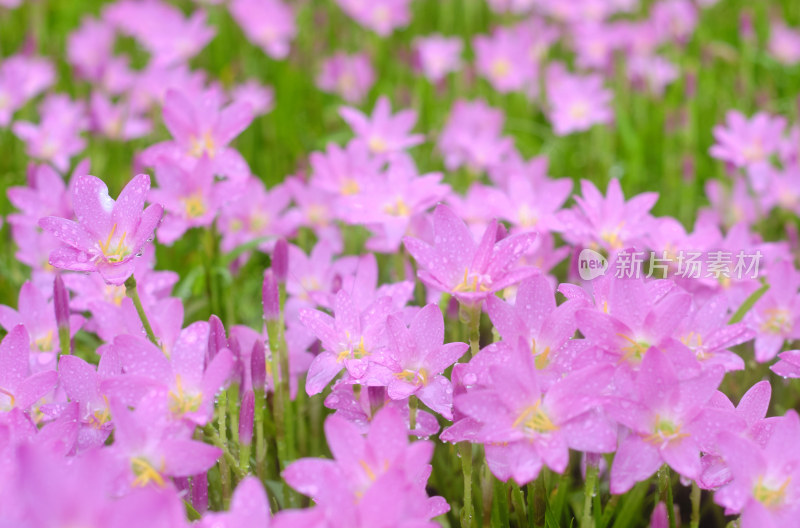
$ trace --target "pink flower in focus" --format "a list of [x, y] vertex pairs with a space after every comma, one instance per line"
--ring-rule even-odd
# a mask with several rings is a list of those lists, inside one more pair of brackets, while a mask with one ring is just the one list
[[105, 182], [93, 176], [78, 176], [72, 189], [72, 200], [78, 222], [54, 216], [43, 218], [39, 225], [65, 244], [50, 255], [50, 263], [57, 268], [88, 272], [99, 272], [109, 284], [120, 285], [133, 273], [135, 257], [152, 238], [163, 213], [163, 207], [155, 203], [142, 211], [150, 186], [149, 176], [142, 174], [132, 179], [122, 191], [116, 201], [110, 198]]
[[427, 285], [435, 290], [450, 293], [465, 305], [480, 305], [485, 298], [494, 293], [515, 284], [536, 273], [534, 268], [514, 267], [515, 262], [530, 249], [536, 235], [532, 233], [513, 235], [498, 241], [497, 236], [498, 229], [496, 220], [489, 224], [477, 245], [466, 225], [447, 206], [439, 205], [433, 213], [434, 237], [432, 246], [420, 239], [405, 237], [404, 246], [419, 265], [418, 277]]

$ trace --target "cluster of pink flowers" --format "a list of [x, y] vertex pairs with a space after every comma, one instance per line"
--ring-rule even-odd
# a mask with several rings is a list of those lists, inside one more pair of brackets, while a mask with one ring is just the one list
[[[710, 155], [725, 164], [728, 178], [707, 183], [712, 206], [701, 211], [691, 231], [671, 216], [655, 216], [657, 192], [625, 197], [619, 179], [611, 177], [604, 192], [593, 183], [551, 177], [545, 155], [526, 159], [504, 129], [506, 114], [481, 99], [457, 99], [437, 137], [416, 132], [418, 113], [379, 96], [371, 109], [338, 108], [349, 139], [309, 154], [305, 169], [268, 189], [236, 147], [236, 138], [273, 105], [273, 92], [252, 79], [227, 90], [188, 64], [216, 35], [202, 7], [188, 14], [160, 0], [118, 0], [84, 21], [68, 38], [67, 62], [90, 89], [85, 100], [50, 91], [36, 105], [39, 123], [14, 119], [19, 109], [49, 90], [56, 80], [51, 62], [23, 52], [0, 61], [0, 127], [10, 127], [32, 160], [25, 184], [7, 191], [15, 212], [7, 217], [19, 261], [32, 268], [15, 307], [0, 307], [0, 526], [68, 526], [437, 527], [434, 518], [450, 511], [447, 500], [428, 492], [435, 440], [481, 445], [493, 476], [522, 485], [535, 480], [544, 467], [561, 474], [576, 450], [586, 465], [607, 472], [612, 494], [623, 494], [665, 465], [706, 491], [745, 527], [787, 526], [800, 514], [800, 419], [793, 409], [769, 418], [770, 383], [756, 382], [736, 405], [720, 390], [726, 373], [746, 368], [739, 351], [747, 347], [778, 376], [800, 378], [800, 294], [795, 242], [765, 241], [757, 228], [776, 209], [800, 215], [800, 125], [780, 116], [732, 112], [714, 130]], [[660, 94], [679, 72], [660, 51], [667, 45], [683, 46], [692, 36], [701, 8], [689, 0], [660, 0], [641, 21], [620, 17], [637, 7], [637, 1], [493, 0], [490, 8], [526, 17], [473, 39], [474, 66], [463, 64], [461, 39], [432, 34], [414, 42], [418, 72], [434, 83], [470, 67], [499, 93], [518, 92], [543, 102], [555, 136], [613, 124], [615, 56], [625, 55], [625, 73], [635, 87]], [[234, 256], [219, 267], [234, 276], [256, 251], [270, 256], [262, 288], [263, 323], [254, 328], [219, 319], [193, 320], [189, 294], [173, 291], [182, 274], [157, 268], [155, 245], [178, 245], [193, 230], [205, 230], [216, 250]], [[323, 427], [332, 458], [278, 459], [284, 495], [303, 494], [314, 502], [306, 509], [283, 498], [276, 514], [249, 457], [263, 407], [322, 394], [329, 413]], [[234, 0], [224, 4], [246, 37], [274, 61], [288, 58], [297, 31], [292, 4], [279, 0]], [[88, 159], [71, 166], [85, 151], [90, 134], [121, 141], [140, 138], [149, 145], [136, 153], [133, 176], [114, 198], [104, 180], [91, 174]], [[376, 78], [367, 54], [338, 52], [321, 61], [317, 84], [353, 105], [365, 100]], [[382, 37], [410, 24], [409, 0], [336, 1], [347, 16]], [[735, 275], [736, 258], [697, 279], [678, 276], [683, 248], [705, 256], [742, 251], [760, 256], [759, 277]], [[209, 479], [221, 467], [237, 476], [228, 511], [209, 511]], [[798, 35], [776, 22], [769, 51], [784, 63], [798, 62]], [[418, 168], [414, 152], [428, 146], [447, 170], [470, 176], [462, 194], [447, 175]], [[114, 50], [117, 37], [131, 37], [149, 56], [140, 71]], [[647, 277], [619, 275], [632, 251], [654, 254]], [[608, 272], [589, 281], [579, 273], [584, 249], [607, 259]], [[547, 56], [558, 42], [574, 53], [575, 71]], [[224, 398], [230, 398], [236, 441], [225, 439]], [[356, 232], [369, 252], [344, 250]], [[160, 116], [170, 137], [155, 133], [151, 120]], [[203, 272], [212, 283], [216, 261]], [[471, 335], [458, 334], [459, 317]], [[601, 454], [614, 454], [607, 469]]]

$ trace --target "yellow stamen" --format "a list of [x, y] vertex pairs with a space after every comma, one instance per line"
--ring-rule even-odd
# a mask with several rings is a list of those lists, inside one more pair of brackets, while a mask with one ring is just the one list
[[184, 205], [185, 215], [190, 218], [197, 218], [202, 216], [206, 211], [206, 206], [204, 202], [203, 197], [199, 190], [191, 195], [180, 199], [180, 200]]
[[791, 481], [791, 478], [787, 478], [778, 489], [772, 489], [764, 484], [763, 477], [759, 477], [753, 491], [753, 497], [765, 506], [769, 508], [779, 506], [784, 502], [786, 492], [787, 488]]
[[9, 391], [2, 388], [0, 388], [0, 394], [4, 394], [10, 398], [10, 404], [7, 408], [7, 410], [12, 410], [15, 406], [15, 396]]
[[34, 341], [35, 349], [41, 352], [49, 352], [53, 350], [53, 337], [54, 333], [52, 329], [44, 336], [39, 338]]
[[660, 444], [667, 441], [677, 440], [689, 436], [689, 433], [680, 433], [682, 424], [675, 425], [671, 420], [663, 419], [656, 415], [654, 432], [643, 439], [652, 444]]
[[359, 460], [359, 464], [364, 470], [368, 477], [371, 481], [375, 481], [377, 477], [376, 475], [369, 465], [363, 460]]
[[107, 398], [104, 394], [103, 397], [105, 404], [104, 408], [101, 410], [95, 410], [89, 420], [90, 425], [96, 429], [98, 429], [104, 424], [110, 421], [110, 416], [109, 403]]
[[786, 333], [792, 329], [791, 317], [789, 311], [783, 308], [769, 308], [764, 311], [767, 318], [761, 325], [761, 330], [764, 332], [768, 332], [778, 334]]
[[110, 262], [121, 262], [124, 258], [130, 254], [130, 249], [124, 244], [127, 233], [123, 231], [122, 236], [115, 246], [111, 247], [111, 242], [117, 228], [117, 224], [114, 224], [105, 242], [99, 241], [97, 242], [105, 258]]
[[630, 337], [620, 333], [616, 334], [630, 343], [631, 344], [620, 348], [623, 353], [619, 362], [621, 363], [625, 361], [641, 361], [644, 355], [651, 345], [643, 341], [639, 342], [635, 341]]
[[557, 430], [558, 428], [541, 409], [541, 398], [533, 405], [526, 407], [515, 420], [512, 425], [514, 427], [522, 426], [527, 433], [542, 434]]
[[186, 413], [196, 411], [199, 407], [202, 401], [202, 394], [194, 394], [190, 395], [185, 393], [182, 384], [182, 380], [180, 374], [176, 374], [176, 379], [175, 390], [169, 392], [169, 410], [176, 416], [180, 416]]
[[145, 459], [141, 457], [132, 459], [132, 469], [136, 477], [132, 484], [135, 487], [144, 487], [152, 481], [156, 483], [159, 487], [163, 487], [165, 485], [165, 481], [162, 475]]

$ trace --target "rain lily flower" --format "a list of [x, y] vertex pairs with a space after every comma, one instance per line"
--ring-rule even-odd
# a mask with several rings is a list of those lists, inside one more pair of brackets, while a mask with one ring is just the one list
[[151, 130], [151, 124], [148, 119], [136, 113], [129, 102], [123, 101], [115, 104], [99, 92], [94, 92], [91, 98], [89, 112], [92, 130], [113, 139], [120, 140], [129, 140], [138, 138], [149, 134]]
[[67, 41], [67, 59], [80, 77], [94, 82], [101, 81], [105, 70], [113, 55], [116, 34], [112, 25], [102, 20], [87, 15], [82, 21], [80, 27], [69, 34]]
[[789, 261], [783, 261], [770, 266], [768, 278], [770, 288], [753, 307], [746, 317], [749, 326], [755, 333], [755, 356], [758, 361], [763, 362], [769, 361], [775, 357], [786, 340], [792, 340], [800, 338], [800, 300], [797, 294], [800, 287], [800, 274]]
[[435, 34], [425, 37], [417, 38], [414, 42], [414, 47], [423, 73], [432, 82], [440, 82], [447, 74], [459, 71], [462, 65], [461, 55], [463, 48], [463, 42], [457, 37], [450, 38]]
[[553, 289], [546, 277], [539, 275], [525, 280], [518, 286], [513, 306], [493, 295], [487, 299], [487, 312], [493, 324], [504, 341], [514, 344], [521, 338], [529, 344], [530, 354], [534, 356], [540, 384], [546, 389], [552, 377], [559, 378], [561, 374], [589, 365], [581, 362], [588, 359], [588, 354], [584, 354], [586, 341], [572, 339], [578, 326], [575, 320], [575, 312], [585, 305], [578, 299], [569, 300], [557, 307]]
[[375, 0], [371, 2], [362, 2], [358, 0], [336, 0], [342, 9], [357, 22], [366, 28], [370, 29], [379, 35], [385, 37], [392, 33], [395, 29], [406, 26], [411, 19], [410, 6], [411, 0]]
[[484, 443], [489, 468], [498, 479], [505, 481], [512, 477], [520, 486], [536, 479], [543, 464], [557, 472], [562, 472], [567, 466], [570, 448], [594, 453], [611, 452], [615, 448], [616, 432], [614, 426], [599, 409], [598, 404], [613, 375], [613, 368], [606, 365], [581, 370], [559, 380], [543, 393], [538, 382], [534, 357], [521, 339], [519, 345], [510, 347], [506, 363], [491, 367], [489, 373], [490, 381], [487, 385], [474, 388], [454, 398], [456, 408], [474, 421], [475, 433], [460, 439]]
[[6, 58], [0, 64], [0, 127], [6, 127], [11, 121], [13, 114], [27, 102], [51, 86], [55, 80], [55, 70], [51, 62], [44, 58], [40, 57], [18, 54]]
[[133, 273], [133, 260], [154, 235], [154, 231], [162, 216], [163, 207], [154, 203], [142, 211], [150, 186], [149, 176], [142, 174], [133, 178], [122, 191], [116, 201], [109, 197], [108, 189], [103, 181], [93, 176], [82, 176], [76, 179], [72, 189], [72, 199], [77, 221], [51, 216], [40, 220], [41, 227], [66, 244], [52, 253], [49, 263], [57, 268], [88, 272], [99, 272], [109, 284], [120, 285]]
[[52, 163], [56, 169], [63, 173], [68, 170], [71, 158], [84, 150], [86, 143], [80, 135], [85, 128], [84, 108], [82, 103], [74, 103], [68, 97], [61, 95], [51, 95], [39, 107], [41, 118], [39, 125], [26, 121], [18, 121], [13, 124], [12, 129], [15, 135], [26, 143], [28, 155], [36, 159]]
[[275, 59], [282, 59], [288, 56], [290, 44], [297, 32], [292, 8], [281, 0], [234, 0], [229, 4], [229, 9], [233, 17], [240, 26], [249, 40], [254, 44], [262, 48], [266, 54]]
[[164, 122], [174, 139], [148, 147], [140, 156], [140, 162], [147, 166], [154, 166], [162, 155], [181, 164], [186, 170], [192, 170], [204, 155], [210, 160], [214, 174], [224, 176], [232, 180], [243, 181], [250, 173], [247, 163], [236, 150], [227, 145], [250, 124], [253, 118], [253, 111], [247, 102], [235, 102], [223, 107], [220, 94], [212, 89], [201, 96], [190, 98], [185, 94], [171, 89], [166, 95], [163, 111]]
[[14, 411], [26, 412], [39, 400], [55, 388], [58, 381], [58, 373], [54, 370], [45, 370], [32, 374], [29, 366], [30, 338], [28, 333], [23, 325], [18, 325], [9, 331], [0, 344], [0, 410], [4, 413]]
[[438, 147], [445, 159], [445, 165], [448, 170], [454, 170], [464, 165], [477, 172], [500, 163], [513, 149], [513, 142], [511, 138], [501, 136], [505, 116], [502, 111], [492, 108], [483, 100], [470, 101], [458, 100], [453, 107], [438, 142]]
[[652, 26], [663, 41], [676, 41], [679, 43], [686, 43], [693, 32], [697, 24], [698, 18], [698, 10], [694, 3], [689, 0], [663, 0], [653, 5], [650, 15], [650, 19]]
[[614, 251], [639, 244], [648, 231], [651, 220], [649, 212], [658, 199], [658, 194], [650, 192], [637, 195], [626, 202], [618, 179], [612, 178], [609, 182], [605, 198], [598, 190], [595, 185], [587, 180], [581, 180], [582, 197], [574, 197], [577, 205], [569, 210], [562, 211], [558, 216], [560, 230], [565, 238], [574, 244]]
[[[209, 212], [216, 203], [222, 202], [219, 217], [219, 225], [223, 235], [221, 246], [224, 251], [229, 251], [245, 243], [261, 238], [266, 240], [259, 245], [260, 250], [270, 250], [277, 239], [289, 237], [295, 229], [290, 217], [286, 215], [286, 209], [289, 204], [291, 196], [286, 185], [278, 185], [269, 190], [265, 189], [262, 181], [257, 178], [248, 178], [246, 182], [240, 185], [229, 182], [230, 186], [224, 186], [219, 183], [213, 183], [213, 177], [208, 174], [204, 177], [192, 176], [213, 185], [206, 189], [205, 206]], [[196, 181], [191, 185], [197, 185]]]
[[353, 379], [359, 380], [367, 376], [372, 359], [372, 354], [380, 351], [385, 341], [386, 317], [393, 311], [391, 298], [387, 296], [379, 297], [366, 309], [361, 310], [356, 307], [350, 294], [343, 288], [336, 293], [333, 317], [322, 312], [308, 309], [300, 309], [299, 319], [322, 343], [323, 350], [310, 365], [305, 389], [310, 396], [322, 391], [335, 376], [344, 368]]
[[353, 140], [344, 149], [333, 143], [329, 144], [325, 152], [312, 152], [309, 158], [312, 171], [310, 184], [331, 194], [339, 196], [336, 211], [337, 215], [348, 216], [350, 207], [351, 198], [358, 195], [371, 186], [378, 178], [382, 162], [371, 154], [365, 142]]
[[483, 300], [493, 293], [515, 284], [537, 272], [534, 268], [513, 268], [514, 263], [531, 248], [535, 234], [527, 233], [516, 235], [497, 241], [497, 221], [490, 223], [477, 245], [466, 225], [447, 206], [439, 205], [433, 213], [434, 245], [430, 245], [422, 240], [408, 237], [404, 239], [405, 247], [420, 266], [419, 277], [425, 284], [436, 290], [450, 293], [465, 305], [480, 305]]
[[171, 417], [176, 420], [183, 419], [199, 425], [207, 423], [213, 415], [213, 407], [216, 394], [226, 382], [233, 366], [233, 359], [229, 350], [222, 348], [208, 365], [204, 366], [209, 337], [208, 323], [200, 320], [183, 329], [167, 357], [163, 351], [142, 337], [130, 335], [120, 335], [115, 338], [112, 347], [126, 373], [109, 382], [108, 389], [113, 396], [118, 389], [128, 390], [132, 382], [148, 387], [157, 387], [167, 406]]
[[413, 318], [408, 328], [397, 316], [390, 315], [387, 320], [390, 344], [387, 365], [392, 372], [392, 378], [388, 385], [388, 396], [392, 399], [403, 399], [415, 395], [427, 406], [447, 419], [452, 419], [452, 388], [449, 380], [442, 375], [443, 371], [459, 359], [467, 351], [468, 343], [454, 343], [442, 344], [444, 340], [444, 320], [438, 305], [430, 304], [420, 310]]
[[481, 35], [474, 38], [473, 45], [476, 56], [476, 65], [478, 73], [489, 81], [496, 90], [502, 93], [514, 91], [520, 91], [529, 83], [535, 80], [536, 70], [528, 67], [525, 55], [527, 51], [520, 41], [521, 33], [510, 28], [498, 28], [489, 36]]
[[204, 515], [197, 527], [201, 528], [234, 528], [238, 527], [265, 528], [270, 527], [270, 510], [267, 495], [260, 481], [255, 477], [250, 476], [241, 481], [237, 486], [232, 498], [229, 512], [210, 512]]
[[118, 364], [115, 353], [107, 351], [101, 358], [97, 369], [77, 356], [65, 355], [59, 359], [58, 369], [63, 387], [70, 401], [79, 403], [80, 408], [79, 413], [80, 427], [77, 440], [77, 449], [81, 451], [102, 446], [113, 429], [108, 398], [101, 390], [101, 385], [104, 379], [118, 373], [116, 368]]
[[140, 400], [135, 410], [131, 411], [128, 406], [111, 399], [111, 415], [115, 425], [113, 446], [109, 448], [119, 461], [120, 481], [130, 487], [166, 487], [169, 477], [186, 477], [207, 471], [222, 454], [220, 449], [196, 440], [192, 440], [189, 429], [177, 430], [171, 421], [166, 390], [153, 390]]
[[231, 93], [231, 100], [249, 104], [255, 117], [269, 113], [273, 109], [275, 100], [274, 91], [270, 86], [261, 85], [256, 79], [252, 79], [234, 87]]
[[159, 65], [170, 65], [187, 61], [201, 51], [214, 38], [215, 30], [206, 24], [206, 13], [201, 10], [195, 11], [188, 18], [176, 7], [158, 0], [142, 2], [124, 0], [109, 5], [104, 9], [103, 18], [121, 32], [135, 38], [152, 56], [153, 63]]
[[613, 398], [605, 407], [610, 416], [631, 430], [618, 447], [611, 470], [611, 492], [615, 494], [625, 493], [637, 482], [649, 478], [664, 462], [686, 479], [697, 479], [701, 473], [700, 452], [713, 449], [717, 433], [723, 430], [735, 431], [743, 429], [744, 424], [734, 412], [707, 406], [709, 400], [718, 386], [724, 373], [722, 367], [713, 365], [695, 378], [680, 380], [673, 365], [665, 354], [655, 348], [650, 348], [645, 354], [636, 380], [632, 398]]
[[[69, 353], [69, 351], [61, 351], [55, 311], [53, 301], [49, 299], [30, 282], [25, 282], [19, 291], [18, 310], [0, 304], [0, 325], [9, 332], [18, 325], [24, 325], [31, 340], [31, 367], [34, 372], [55, 367], [55, 359], [60, 352]], [[71, 338], [81, 328], [85, 320], [83, 316], [77, 314], [69, 316], [69, 325]]]
[[343, 257], [335, 260], [336, 251], [326, 240], [322, 240], [314, 246], [309, 255], [304, 254], [303, 250], [293, 245], [289, 245], [289, 272], [287, 278], [286, 289], [289, 296], [285, 309], [288, 318], [296, 314], [301, 307], [312, 308], [318, 305], [332, 308], [334, 295], [334, 283], [340, 281], [342, 276], [350, 275], [354, 273], [358, 264], [358, 260], [351, 257]]
[[748, 167], [765, 162], [779, 150], [783, 134], [786, 128], [786, 120], [782, 117], [770, 115], [762, 112], [758, 113], [748, 120], [741, 112], [731, 111], [726, 114], [726, 124], [716, 126], [713, 131], [716, 142], [710, 149], [710, 153], [713, 157], [729, 163], [736, 167]]
[[324, 60], [316, 80], [317, 86], [324, 91], [337, 94], [350, 104], [361, 102], [366, 96], [375, 82], [375, 74], [369, 57], [363, 53], [349, 55], [340, 52]]
[[216, 183], [210, 158], [204, 156], [198, 163], [194, 170], [190, 172], [168, 160], [164, 160], [156, 166], [156, 177], [159, 187], [150, 191], [148, 201], [161, 204], [167, 213], [158, 229], [158, 241], [169, 245], [182, 236], [188, 228], [210, 226], [216, 215], [230, 186], [225, 183]]
[[395, 409], [385, 408], [376, 415], [366, 436], [362, 436], [357, 427], [340, 416], [329, 416], [325, 422], [325, 432], [334, 460], [306, 458], [293, 462], [282, 474], [289, 485], [301, 493], [310, 495], [318, 507], [335, 514], [337, 521], [330, 526], [342, 527], [395, 526], [415, 522], [420, 526], [431, 526], [430, 519], [450, 509], [441, 497], [428, 497], [425, 491], [425, 484], [430, 473], [429, 462], [433, 452], [433, 444], [424, 441], [408, 444], [406, 423]]
[[564, 73], [556, 76], [548, 74], [547, 83], [547, 93], [551, 108], [549, 116], [556, 134], [560, 136], [587, 130], [598, 124], [607, 124], [613, 122], [613, 114], [610, 104], [613, 96], [611, 92], [604, 88], [602, 76], [596, 75], [583, 76]]
[[774, 21], [771, 25], [770, 30], [769, 51], [771, 55], [779, 61], [790, 66], [800, 62], [800, 32], [791, 28], [781, 21]]
[[715, 502], [724, 506], [732, 513], [741, 513], [742, 528], [769, 527], [779, 527], [792, 522], [800, 510], [800, 505], [797, 498], [800, 494], [799, 483], [800, 452], [794, 440], [800, 432], [800, 420], [794, 410], [790, 410], [774, 423], [772, 433], [765, 445], [730, 432], [721, 433], [718, 439], [718, 446], [733, 475], [733, 480], [715, 493]]
[[376, 103], [372, 116], [368, 117], [354, 108], [344, 107], [340, 109], [340, 114], [356, 134], [357, 139], [364, 142], [372, 154], [379, 155], [389, 155], [404, 151], [423, 142], [424, 138], [422, 135], [408, 135], [417, 120], [416, 111], [409, 109], [402, 110], [395, 115], [391, 114], [391, 104], [388, 98], [382, 96]]

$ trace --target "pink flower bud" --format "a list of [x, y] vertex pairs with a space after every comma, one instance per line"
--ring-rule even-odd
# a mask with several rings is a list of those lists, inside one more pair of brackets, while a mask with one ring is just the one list
[[285, 239], [279, 239], [276, 243], [273, 251], [271, 268], [274, 274], [276, 279], [279, 284], [285, 284], [288, 273], [288, 244]]
[[245, 392], [241, 402], [239, 420], [239, 439], [241, 444], [245, 445], [249, 445], [252, 443], [254, 423], [254, 406], [255, 408], [254, 393], [252, 389]]
[[264, 319], [267, 321], [277, 321], [280, 316], [280, 307], [278, 283], [272, 270], [265, 270], [262, 292], [262, 296]]
[[266, 368], [265, 347], [263, 342], [257, 339], [253, 346], [251, 354], [251, 365], [252, 385], [254, 390], [264, 390], [266, 381]]
[[[56, 322], [59, 329], [69, 329], [69, 297], [62, 278], [60, 274], [55, 276], [54, 289], [54, 305]], [[65, 353], [68, 351], [61, 351]]]

